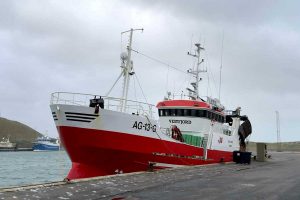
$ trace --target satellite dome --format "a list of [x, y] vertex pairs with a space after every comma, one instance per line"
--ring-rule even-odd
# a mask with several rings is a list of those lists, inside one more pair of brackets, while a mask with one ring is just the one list
[[127, 52], [122, 52], [120, 55], [121, 60], [123, 61], [127, 60], [128, 56]]

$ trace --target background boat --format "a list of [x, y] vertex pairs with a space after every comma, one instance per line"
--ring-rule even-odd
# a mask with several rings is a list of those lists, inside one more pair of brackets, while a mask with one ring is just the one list
[[43, 136], [43, 137], [36, 138], [38, 139], [33, 143], [33, 151], [56, 151], [60, 150], [60, 147], [59, 140], [54, 138], [46, 137], [48, 136]]
[[8, 136], [6, 139], [4, 136], [0, 142], [0, 151], [15, 151], [16, 149], [16, 143], [11, 143]]

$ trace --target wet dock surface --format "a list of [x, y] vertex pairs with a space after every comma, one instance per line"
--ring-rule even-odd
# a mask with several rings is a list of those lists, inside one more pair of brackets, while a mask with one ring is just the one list
[[107, 177], [94, 180], [70, 183], [57, 183], [51, 186], [35, 186], [24, 188], [17, 188], [6, 190], [0, 188], [0, 199], [105, 199], [112, 199], [116, 200], [125, 199], [170, 199], [174, 200], [189, 199], [300, 199], [300, 153], [276, 153], [274, 152], [271, 159], [266, 162], [253, 162], [249, 165], [233, 164], [221, 164], [205, 166], [187, 167], [152, 172], [125, 174]]

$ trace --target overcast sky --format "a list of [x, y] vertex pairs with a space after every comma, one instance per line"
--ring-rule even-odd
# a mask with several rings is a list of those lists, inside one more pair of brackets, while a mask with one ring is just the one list
[[[209, 80], [204, 74], [200, 90], [200, 95], [218, 97], [220, 60], [223, 34], [223, 58], [221, 100], [227, 109], [234, 109], [238, 106], [242, 106], [242, 113], [248, 115], [253, 127], [252, 141], [276, 141], [276, 124], [275, 111], [279, 110], [281, 125], [281, 141], [300, 141], [300, 108], [299, 104], [300, 96], [300, 29], [299, 1], [221, 1], [217, 0], [197, 1], [117, 1], [113, 0], [105, 1], [28, 1], [0, 0], [0, 112], [2, 117], [22, 122], [43, 133], [47, 131], [49, 136], [58, 136], [56, 131], [49, 107], [50, 93], [58, 91], [65, 91], [105, 95], [120, 73], [120, 53], [125, 50], [127, 39], [126, 34], [121, 38], [121, 32], [133, 28], [144, 28], [144, 33], [134, 32], [133, 48], [178, 68], [184, 70], [193, 67], [193, 58], [186, 56], [186, 52], [191, 50], [191, 42], [201, 42], [205, 47], [204, 57], [205, 61], [203, 67], [208, 69]], [[133, 58], [135, 71], [140, 81], [148, 102], [154, 104], [163, 99], [167, 91], [179, 93], [188, 86], [189, 76], [134, 53]], [[121, 95], [121, 84], [119, 84], [111, 94], [117, 97]], [[138, 100], [144, 100], [139, 89], [136, 94]], [[130, 89], [130, 98], [135, 99], [134, 90]]]

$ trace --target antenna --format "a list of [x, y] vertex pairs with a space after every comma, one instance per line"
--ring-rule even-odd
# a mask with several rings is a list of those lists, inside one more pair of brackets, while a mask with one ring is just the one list
[[190, 46], [190, 51], [192, 51], [193, 38], [193, 34], [192, 33]]
[[277, 151], [279, 152], [281, 151], [281, 147], [280, 134], [280, 123], [279, 112], [277, 111], [275, 111], [276, 115], [276, 120], [277, 134]]
[[196, 70], [192, 70], [192, 69], [187, 70], [188, 73], [194, 75], [195, 79], [196, 79], [195, 82], [189, 83], [193, 86], [194, 90], [187, 88], [187, 89], [189, 92], [189, 97], [194, 100], [198, 99], [199, 97], [199, 93], [198, 89], [199, 83], [202, 79], [199, 77], [199, 73], [203, 72], [207, 72], [207, 70], [202, 70], [201, 71], [200, 66], [204, 61], [204, 59], [201, 59], [200, 61], [200, 51], [205, 50], [201, 45], [200, 43], [196, 43], [195, 45], [196, 47], [195, 54], [193, 54], [189, 52], [187, 52], [187, 55], [194, 57], [197, 59], [197, 66]]
[[224, 35], [224, 30], [223, 30], [222, 34], [222, 38], [221, 53], [221, 58], [220, 69], [219, 84], [219, 99], [221, 102], [220, 94], [221, 96], [221, 88], [222, 76], [222, 72], [223, 58], [223, 49]]

